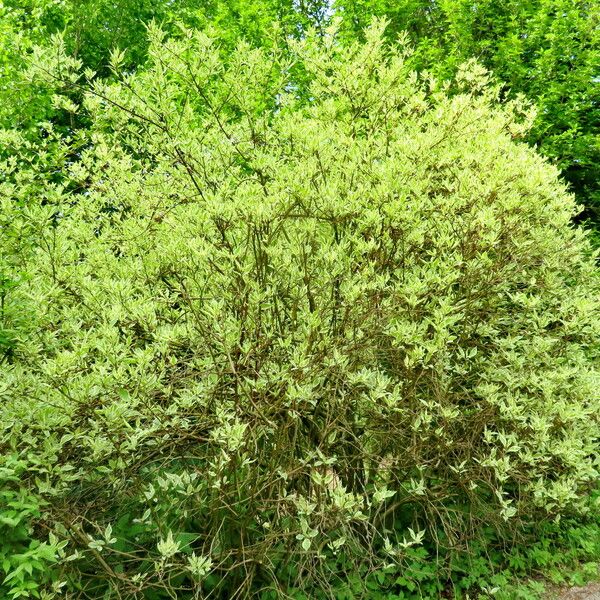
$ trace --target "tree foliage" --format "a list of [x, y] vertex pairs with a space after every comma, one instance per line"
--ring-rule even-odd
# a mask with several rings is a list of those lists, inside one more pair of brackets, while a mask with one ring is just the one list
[[280, 26], [285, 35], [297, 36], [311, 24], [318, 24], [323, 18], [323, 7], [317, 2], [294, 2], [290, 0], [264, 0], [260, 2], [179, 0], [175, 2], [164, 0], [6, 0], [1, 10], [5, 19], [26, 36], [41, 42], [47, 42], [51, 35], [62, 33], [70, 55], [82, 61], [85, 66], [106, 76], [110, 53], [116, 48], [125, 51], [126, 67], [131, 70], [142, 66], [146, 59], [148, 38], [146, 28], [152, 22], [159, 23], [164, 30], [173, 33], [182, 25], [209, 30], [212, 36], [230, 50], [241, 37], [256, 46], [269, 45], [275, 29]]

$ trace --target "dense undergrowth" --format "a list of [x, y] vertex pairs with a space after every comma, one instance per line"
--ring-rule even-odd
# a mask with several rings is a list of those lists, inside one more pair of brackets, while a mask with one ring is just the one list
[[[574, 585], [579, 586], [597, 578], [600, 559], [600, 530], [598, 512], [593, 512], [587, 517], [568, 518], [556, 523], [549, 522], [524, 529], [515, 538], [499, 540], [493, 530], [484, 530], [461, 552], [443, 552], [426, 545], [405, 548], [401, 559], [390, 560], [377, 569], [364, 569], [349, 573], [342, 556], [329, 557], [329, 576], [326, 593], [322, 586], [288, 587], [285, 597], [298, 599], [329, 598], [349, 600], [364, 598], [387, 600], [436, 600], [440, 598], [516, 600], [537, 600], [548, 597], [554, 586]], [[34, 496], [28, 496], [14, 484], [23, 472], [24, 465], [10, 459], [1, 474], [3, 487], [0, 526], [3, 541], [0, 545], [0, 560], [6, 576], [1, 590], [6, 598], [33, 597], [81, 597], [76, 591], [65, 592], [64, 564], [76, 558], [65, 549], [67, 544], [50, 535], [49, 540], [41, 542], [36, 530], [42, 525], [40, 500]], [[127, 524], [121, 538], [115, 530], [89, 544], [101, 550], [120, 553], [126, 546], [123, 541], [136, 530]], [[193, 580], [192, 573], [207, 571], [209, 565], [195, 560], [188, 544], [182, 543], [179, 551], [189, 559], [188, 579]], [[280, 597], [276, 592], [266, 590], [255, 595], [264, 599]], [[92, 593], [98, 597], [112, 597], [101, 587]], [[164, 597], [146, 590], [144, 597]], [[130, 594], [124, 593], [122, 597], [137, 597], [134, 588]], [[176, 594], [176, 597], [194, 597], [194, 594]], [[210, 590], [210, 576], [203, 581]]]
[[98, 79], [57, 47], [56, 55], [34, 55], [28, 78], [56, 84], [55, 106], [90, 123], [85, 135], [48, 127], [40, 147], [14, 131], [1, 134], [11, 151], [3, 162], [4, 266], [0, 350], [2, 356], [0, 553], [5, 597], [82, 598], [349, 598], [535, 597], [539, 573], [558, 581], [565, 568], [589, 575], [600, 551], [597, 505], [600, 398], [598, 392], [599, 281], [589, 237], [571, 224], [576, 207], [554, 168], [521, 141], [535, 115], [524, 98], [502, 103], [486, 71], [474, 62], [463, 65], [454, 84], [462, 92], [449, 96], [443, 85], [406, 67], [406, 47], [386, 44], [381, 23], [373, 25], [364, 44], [338, 45], [333, 34], [290, 42], [290, 51], [261, 51], [242, 44], [225, 61], [211, 38], [192, 30], [171, 38], [150, 27], [149, 65], [135, 74], [121, 68], [121, 55], [112, 54], [113, 78]]

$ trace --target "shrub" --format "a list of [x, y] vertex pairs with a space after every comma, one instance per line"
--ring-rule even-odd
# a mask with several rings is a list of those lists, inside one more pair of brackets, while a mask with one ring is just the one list
[[0, 567], [5, 575], [0, 583], [0, 590], [4, 598], [39, 597], [38, 588], [47, 581], [48, 566], [57, 560], [57, 555], [66, 545], [65, 541], [58, 543], [55, 537], [51, 536], [50, 543], [39, 541], [34, 534], [35, 522], [40, 516], [41, 507], [39, 498], [19, 485], [19, 479], [24, 475], [26, 463], [12, 455], [6, 455], [0, 464]]
[[428, 0], [336, 0], [336, 5], [346, 37], [356, 38], [373, 14], [390, 18], [390, 25], [385, 32], [391, 38], [406, 30], [416, 47], [412, 63], [432, 70], [445, 79], [467, 58], [476, 57], [504, 83], [507, 93], [522, 93], [535, 102], [539, 110], [533, 126], [526, 136], [529, 142], [558, 166], [578, 201], [585, 207], [577, 220], [588, 219], [597, 244], [600, 224], [600, 150], [597, 133], [600, 122], [600, 87], [596, 76], [600, 62], [600, 8], [598, 3], [574, 0], [506, 0], [502, 2], [475, 3], [470, 0], [447, 0], [433, 3]]
[[58, 539], [69, 539], [72, 553], [60, 569], [66, 587], [87, 598], [281, 597], [303, 588], [310, 598], [324, 597], [342, 582], [361, 584], [370, 572], [423, 559], [420, 548], [464, 550], [488, 528], [500, 536], [517, 532], [523, 523], [586, 510], [586, 494], [598, 478], [599, 389], [597, 383], [598, 281], [585, 233], [569, 225], [575, 206], [552, 166], [519, 141], [533, 118], [523, 99], [500, 105], [485, 72], [472, 62], [457, 77], [464, 92], [449, 98], [435, 82], [407, 71], [405, 49], [382, 42], [382, 25], [374, 24], [364, 45], [339, 48], [333, 35], [295, 43], [292, 59], [240, 46], [224, 64], [211, 41], [196, 31], [169, 40], [152, 28], [148, 70], [109, 83], [91, 82], [84, 107], [92, 122], [91, 143], [69, 167], [69, 183], [25, 215], [43, 239], [28, 262], [26, 288], [37, 308], [36, 331], [7, 374], [8, 398], [2, 409], [3, 440], [33, 463], [28, 474], [49, 504], [44, 515]]

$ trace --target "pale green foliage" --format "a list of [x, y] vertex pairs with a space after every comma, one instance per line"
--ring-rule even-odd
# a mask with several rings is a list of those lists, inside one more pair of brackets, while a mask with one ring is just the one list
[[[192, 573], [186, 584], [218, 587], [224, 597], [242, 597], [256, 586], [314, 585], [326, 555], [344, 552], [346, 564], [401, 561], [407, 548], [424, 542], [451, 546], [484, 523], [510, 529], [523, 521], [585, 508], [585, 493], [598, 476], [599, 390], [594, 343], [598, 334], [598, 282], [584, 233], [569, 226], [575, 205], [550, 165], [517, 140], [526, 130], [533, 114], [521, 99], [501, 106], [480, 67], [469, 63], [458, 74], [464, 92], [451, 97], [405, 69], [405, 48], [386, 47], [378, 24], [369, 30], [366, 44], [340, 48], [329, 33], [321, 43], [310, 38], [293, 46], [294, 67], [280, 56], [239, 46], [225, 67], [211, 41], [198, 32], [174, 42], [151, 29], [149, 70], [109, 84], [94, 82], [84, 102], [93, 124], [89, 147], [68, 168], [69, 186], [55, 190], [45, 206], [32, 206], [19, 217], [39, 233], [39, 244], [22, 258], [30, 275], [25, 288], [37, 310], [36, 330], [6, 373], [7, 392], [0, 419], [7, 427], [3, 440], [30, 458], [29, 475], [50, 501], [50, 516], [79, 549], [72, 563], [103, 578], [86, 589], [89, 597], [102, 597], [96, 586], [170, 588], [170, 575]], [[290, 74], [299, 68], [309, 85], [307, 96], [298, 93]], [[124, 543], [127, 561], [108, 542], [87, 547], [104, 536]]]
[[462, 62], [473, 57], [481, 61], [505, 87], [507, 94], [522, 93], [537, 105], [538, 113], [534, 124], [526, 139], [559, 167], [579, 203], [586, 207], [579, 218], [590, 219], [593, 227], [600, 226], [600, 79], [600, 2], [585, 0], [334, 0], [334, 12], [342, 18], [342, 33], [345, 38], [357, 39], [374, 14], [390, 20], [386, 33], [393, 40], [400, 34], [407, 34], [416, 48], [412, 61], [416, 69], [427, 68], [443, 79], [450, 79]]

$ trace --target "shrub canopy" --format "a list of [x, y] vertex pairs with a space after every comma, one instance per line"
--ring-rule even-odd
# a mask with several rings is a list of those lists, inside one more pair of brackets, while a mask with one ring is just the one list
[[[534, 115], [521, 98], [501, 105], [485, 71], [473, 62], [462, 67], [455, 83], [464, 91], [449, 98], [435, 81], [420, 78], [405, 67], [406, 48], [384, 43], [381, 24], [375, 24], [364, 43], [341, 48], [333, 36], [294, 43], [292, 59], [240, 45], [224, 64], [211, 40], [196, 31], [170, 40], [151, 27], [149, 67], [139, 74], [120, 73], [117, 54], [112, 57], [118, 81], [88, 83], [85, 102], [92, 129], [81, 151], [65, 160], [61, 183], [46, 182], [41, 203], [7, 205], [13, 226], [28, 229], [32, 242], [26, 249], [11, 245], [15, 261], [28, 275], [19, 292], [35, 310], [28, 333], [5, 359], [1, 442], [7, 454], [27, 462], [26, 486], [47, 501], [46, 522], [77, 551], [63, 567], [73, 587], [76, 573], [90, 575], [81, 593], [96, 599], [108, 585], [126, 597], [136, 585], [151, 597], [184, 596], [194, 581], [222, 597], [243, 597], [254, 589], [325, 589], [332, 556], [344, 567], [402, 560], [403, 548], [426, 540], [435, 547], [456, 547], [485, 525], [506, 531], [532, 519], [585, 509], [586, 491], [598, 477], [599, 389], [597, 373], [598, 282], [585, 234], [569, 225], [575, 208], [555, 169], [520, 140]], [[18, 193], [17, 185], [6, 181], [1, 188], [6, 199]]]
[[600, 219], [600, 80], [600, 3], [587, 0], [505, 0], [501, 2], [464, 0], [335, 0], [335, 11], [342, 19], [343, 35], [349, 39], [358, 39], [374, 14], [389, 19], [390, 24], [385, 33], [392, 38], [406, 31], [416, 48], [413, 64], [419, 68], [428, 68], [444, 79], [450, 77], [465, 60], [475, 57], [491, 70], [509, 93], [522, 93], [535, 102], [539, 112], [526, 138], [556, 164], [584, 210], [577, 218], [589, 219], [597, 238]]

